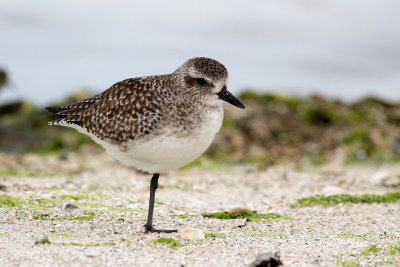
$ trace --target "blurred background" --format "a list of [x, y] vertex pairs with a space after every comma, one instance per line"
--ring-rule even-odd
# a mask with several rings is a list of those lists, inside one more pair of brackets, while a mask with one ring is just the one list
[[39, 0], [34, 1], [0, 0], [0, 151], [14, 153], [66, 153], [83, 149], [98, 149], [90, 140], [70, 129], [46, 126], [51, 117], [42, 110], [43, 106], [75, 101], [103, 91], [116, 82], [125, 78], [172, 72], [186, 59], [198, 56], [212, 57], [225, 64], [230, 74], [229, 89], [242, 98], [248, 108], [244, 112], [229, 107], [222, 131], [203, 159], [270, 165], [285, 160], [307, 160], [315, 164], [337, 164], [371, 162], [398, 162], [400, 158], [400, 3], [396, 0], [367, 1], [363, 0], [287, 0], [255, 1], [221, 0], [186, 1], [80, 0], [61, 1]]

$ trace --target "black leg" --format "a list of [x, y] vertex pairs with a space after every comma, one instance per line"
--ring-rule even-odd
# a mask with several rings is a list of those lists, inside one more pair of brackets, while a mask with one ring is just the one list
[[158, 179], [160, 175], [160, 174], [157, 173], [152, 176], [150, 186], [150, 192], [149, 205], [147, 221], [145, 225], [144, 224], [145, 231], [144, 233], [154, 232], [161, 233], [170, 233], [177, 232], [177, 230], [162, 230], [154, 229], [153, 226], [153, 213], [154, 209], [155, 193], [158, 187]]

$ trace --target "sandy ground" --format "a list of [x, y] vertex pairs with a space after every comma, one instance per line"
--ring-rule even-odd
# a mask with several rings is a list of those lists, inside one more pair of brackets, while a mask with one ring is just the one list
[[[54, 200], [56, 204], [45, 210], [33, 210], [28, 207], [0, 208], [0, 261], [2, 266], [248, 266], [259, 252], [279, 252], [285, 266], [353, 266], [357, 263], [361, 266], [400, 266], [400, 254], [389, 254], [387, 248], [400, 243], [400, 204], [341, 204], [331, 207], [320, 206], [297, 208], [290, 207], [298, 198], [320, 194], [335, 194], [344, 193], [355, 194], [399, 191], [400, 186], [393, 177], [400, 175], [400, 166], [365, 166], [318, 168], [283, 165], [261, 170], [251, 166], [224, 168], [217, 170], [192, 169], [168, 173], [160, 177], [160, 186], [156, 196], [155, 226], [159, 228], [174, 228], [181, 231], [189, 226], [220, 235], [197, 241], [182, 241], [181, 233], [171, 234], [143, 234], [143, 225], [146, 219], [149, 177], [122, 166], [105, 155], [89, 156], [72, 155], [62, 160], [56, 158], [33, 156], [15, 157], [3, 154], [0, 158], [3, 166], [25, 168], [41, 173], [56, 173], [56, 176], [44, 175], [0, 175], [0, 180], [4, 193], [33, 201], [37, 198]], [[202, 213], [228, 210], [234, 207], [245, 207], [262, 213], [275, 212], [292, 218], [288, 220], [251, 222], [242, 228], [243, 220], [221, 220], [202, 217]], [[62, 207], [63, 202], [73, 202], [86, 214], [96, 214], [93, 220], [38, 220], [33, 217], [38, 214], [52, 218], [69, 215]], [[158, 237], [171, 237], [180, 241], [182, 246], [175, 248], [151, 242]], [[366, 247], [377, 243], [381, 251], [375, 253], [363, 253]], [[61, 196], [83, 194], [87, 196], [75, 201]], [[52, 244], [35, 244], [42, 236], [47, 236]]]

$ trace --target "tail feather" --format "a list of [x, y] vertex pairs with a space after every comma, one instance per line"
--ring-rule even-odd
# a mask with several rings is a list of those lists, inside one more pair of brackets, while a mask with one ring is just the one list
[[50, 122], [48, 122], [48, 125], [55, 126], [71, 126], [71, 124], [74, 124], [80, 126], [82, 125], [82, 121], [78, 120], [65, 120], [64, 118], [60, 118]]
[[56, 114], [58, 119], [55, 120], [48, 123], [49, 125], [53, 125], [66, 126], [69, 124], [75, 124], [81, 127], [82, 121], [80, 120], [80, 116], [76, 116], [77, 114], [73, 112], [67, 112], [71, 110], [74, 111], [74, 109], [71, 109], [67, 107], [46, 107], [45, 109], [50, 112]]
[[99, 95], [97, 95], [92, 97], [78, 102], [63, 106], [59, 107], [46, 107], [45, 109], [50, 112], [57, 115], [57, 119], [49, 123], [49, 125], [71, 126], [72, 124], [80, 126], [82, 125], [82, 112], [100, 99]]
[[69, 108], [59, 107], [45, 107], [46, 110], [52, 113], [56, 114], [61, 111], [67, 110]]

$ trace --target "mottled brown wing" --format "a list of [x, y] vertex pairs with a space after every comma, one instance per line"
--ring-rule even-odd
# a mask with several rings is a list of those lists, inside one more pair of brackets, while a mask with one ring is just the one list
[[71, 126], [70, 123], [78, 125], [101, 139], [117, 143], [123, 143], [131, 139], [135, 140], [144, 135], [150, 134], [156, 127], [162, 115], [161, 105], [165, 97], [165, 90], [156, 87], [154, 83], [150, 83], [144, 78], [134, 78], [125, 80], [115, 84], [107, 90], [99, 95], [93, 97], [79, 102], [58, 108], [57, 112], [52, 111], [62, 118], [53, 122], [52, 125], [60, 125]]

